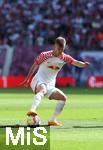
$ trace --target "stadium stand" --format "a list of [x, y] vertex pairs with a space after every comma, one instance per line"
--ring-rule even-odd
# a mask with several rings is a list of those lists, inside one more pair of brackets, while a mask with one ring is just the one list
[[[66, 53], [70, 54], [76, 58], [80, 57], [78, 52], [92, 51], [96, 50], [98, 51], [102, 51], [103, 47], [103, 1], [101, 0], [60, 0], [54, 0], [50, 1], [46, 0], [30, 0], [26, 1], [22, 0], [14, 0], [16, 1], [8, 0], [0, 0], [0, 75], [3, 75], [4, 70], [5, 58], [7, 51], [2, 49], [2, 46], [8, 45], [8, 46], [13, 48], [13, 54], [11, 67], [8, 71], [8, 75], [18, 76], [19, 75], [26, 75], [29, 69], [30, 65], [34, 62], [34, 58], [42, 51], [51, 49], [54, 42], [55, 38], [61, 35], [66, 38], [67, 42]], [[85, 80], [87, 74], [91, 76], [92, 75], [98, 75], [102, 76], [103, 72], [101, 68], [103, 68], [102, 58], [95, 60], [93, 55], [93, 59], [91, 56], [92, 65], [88, 68], [82, 71], [81, 70], [67, 65], [63, 68], [59, 74], [59, 76], [66, 76], [64, 77], [72, 76], [76, 78], [79, 84], [81, 79]]]
[[13, 1], [11, 0], [1, 0], [0, 3], [0, 29], [3, 33], [7, 39], [9, 44], [12, 45], [23, 45], [30, 46], [37, 45], [41, 46], [45, 44], [53, 44], [54, 39], [58, 36], [60, 35], [64, 36], [67, 40], [67, 42], [71, 48], [75, 50], [84, 49], [102, 49], [103, 47], [103, 39], [98, 38], [98, 35], [103, 34], [103, 20], [102, 22], [103, 14], [103, 1], [101, 0], [64, 0], [66, 1], [60, 0], [54, 0], [50, 1], [46, 0], [28, 0], [30, 1], [18, 0]]

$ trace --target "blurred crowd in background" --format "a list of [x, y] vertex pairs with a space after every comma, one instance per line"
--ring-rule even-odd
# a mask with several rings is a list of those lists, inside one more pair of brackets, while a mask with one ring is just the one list
[[[92, 63], [88, 68], [84, 69], [76, 68], [69, 65], [65, 65], [59, 74], [59, 76], [64, 76], [66, 77], [71, 76], [76, 78], [78, 83], [80, 84], [82, 79], [83, 82], [90, 76], [103, 76], [103, 53], [98, 53], [103, 51], [103, 0], [0, 0], [0, 74], [5, 76], [12, 75], [16, 76], [19, 75], [27, 75], [29, 69], [37, 55], [39, 55], [41, 51], [52, 50], [55, 39], [59, 36], [63, 36], [67, 40], [67, 45], [65, 50], [67, 54], [71, 54], [75, 58], [80, 60], [84, 60], [84, 58], [80, 56], [82, 52], [88, 51], [88, 54], [85, 55], [85, 58]], [[89, 52], [98, 51], [97, 53], [91, 54], [91, 57], [89, 53]]]
[[75, 50], [84, 49], [102, 49], [103, 47], [103, 0], [0, 0], [0, 43], [7, 43], [12, 46], [19, 45], [31, 46], [36, 45], [41, 46], [45, 44], [53, 44], [54, 40], [57, 36], [61, 35], [65, 37], [69, 46], [70, 47]]

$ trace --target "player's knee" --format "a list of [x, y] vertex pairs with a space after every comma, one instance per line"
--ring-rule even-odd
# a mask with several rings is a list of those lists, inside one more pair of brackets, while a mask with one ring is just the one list
[[41, 88], [40, 92], [43, 93], [44, 96], [47, 92], [46, 88]]
[[63, 99], [62, 100], [66, 102], [67, 98], [67, 96], [65, 95], [63, 95]]
[[39, 90], [41, 91], [37, 91], [35, 94], [39, 93], [39, 92], [43, 94], [43, 96], [46, 95], [47, 91], [45, 90]]
[[47, 92], [45, 85], [40, 85], [39, 87], [38, 85], [37, 92], [37, 93], [40, 92], [44, 94], [44, 96]]
[[41, 89], [41, 92], [45, 95], [47, 92], [46, 87], [45, 87]]
[[42, 92], [44, 95], [47, 93], [46, 89], [43, 89]]

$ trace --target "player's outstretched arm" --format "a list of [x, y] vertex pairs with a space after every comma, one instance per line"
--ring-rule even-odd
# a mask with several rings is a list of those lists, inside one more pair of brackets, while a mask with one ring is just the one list
[[38, 69], [38, 66], [35, 62], [31, 67], [27, 76], [23, 82], [19, 84], [19, 86], [23, 86], [27, 87], [30, 79], [35, 71]]
[[88, 62], [84, 62], [76, 60], [75, 59], [72, 63], [73, 65], [78, 67], [83, 68], [87, 67], [90, 63]]

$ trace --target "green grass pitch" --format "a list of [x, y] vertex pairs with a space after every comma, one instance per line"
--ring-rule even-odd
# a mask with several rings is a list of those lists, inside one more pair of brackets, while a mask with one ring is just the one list
[[[102, 150], [103, 148], [103, 89], [72, 89], [68, 87], [69, 88], [64, 88], [62, 89], [66, 94], [68, 98], [65, 108], [61, 114], [58, 119], [62, 124], [64, 126], [60, 127], [51, 127], [50, 135], [50, 146], [51, 150]], [[34, 95], [30, 89], [0, 89], [0, 125], [12, 124], [26, 124], [26, 113], [29, 109], [31, 105], [32, 101]], [[42, 122], [42, 124], [46, 124], [54, 109], [56, 102], [57, 101], [49, 100], [46, 98], [44, 98], [41, 103], [38, 109], [38, 113], [41, 118]]]

